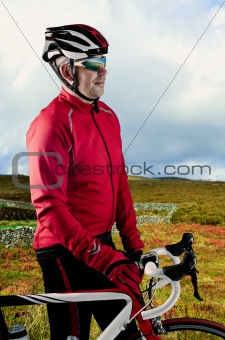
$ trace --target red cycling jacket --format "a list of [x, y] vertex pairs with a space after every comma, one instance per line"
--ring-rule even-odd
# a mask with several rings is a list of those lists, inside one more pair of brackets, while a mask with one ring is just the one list
[[125, 251], [132, 248], [139, 249], [144, 246], [136, 226], [136, 220], [124, 165], [120, 133], [120, 126], [115, 113], [104, 103], [99, 101], [99, 113], [95, 112], [92, 104], [84, 103], [63, 89], [59, 96], [52, 101], [37, 117], [32, 123], [27, 133], [27, 145], [29, 160], [31, 195], [32, 201], [36, 210], [38, 221], [33, 244], [35, 249], [61, 244], [73, 252], [75, 256], [82, 258], [82, 252], [87, 250], [94, 236], [110, 231], [115, 221], [119, 230]]

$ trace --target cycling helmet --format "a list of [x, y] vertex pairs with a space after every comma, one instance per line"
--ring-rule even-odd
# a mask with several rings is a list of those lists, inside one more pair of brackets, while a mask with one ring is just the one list
[[[66, 86], [71, 90], [86, 100], [93, 101], [93, 99], [87, 97], [80, 92], [77, 87], [76, 83], [77, 83], [74, 70], [74, 62], [79, 59], [86, 58], [97, 55], [102, 54], [108, 54], [108, 43], [101, 33], [94, 28], [90, 26], [82, 24], [75, 24], [73, 25], [68, 25], [56, 27], [51, 27], [46, 29], [45, 38], [45, 44], [43, 54], [43, 60], [49, 63], [52, 68], [57, 75]], [[63, 56], [69, 59], [70, 69], [71, 67], [71, 73], [73, 77], [73, 85], [69, 84], [62, 76], [59, 69], [56, 65], [55, 60], [58, 58]], [[94, 101], [95, 108], [98, 112], [97, 100], [100, 98], [96, 98]]]
[[70, 25], [64, 26], [47, 28], [45, 35], [46, 37], [46, 41], [43, 53], [43, 57], [44, 61], [48, 62], [53, 60], [59, 56], [63, 55], [68, 58], [75, 60], [84, 58], [100, 54], [106, 54], [108, 51], [108, 43], [101, 33], [94, 28], [87, 25], [79, 24]]

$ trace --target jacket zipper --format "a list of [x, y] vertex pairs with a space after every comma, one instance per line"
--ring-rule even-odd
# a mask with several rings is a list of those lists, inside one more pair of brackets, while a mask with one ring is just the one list
[[112, 162], [108, 148], [106, 142], [100, 129], [98, 125], [94, 116], [94, 106], [92, 109], [92, 118], [97, 129], [98, 130], [104, 145], [108, 156], [109, 162], [111, 169], [110, 174], [110, 178], [112, 190], [112, 200], [113, 198], [112, 207], [112, 212], [111, 219], [109, 225], [106, 229], [106, 232], [108, 232], [108, 231], [111, 226], [114, 214], [114, 198], [115, 196], [114, 189], [112, 169]]

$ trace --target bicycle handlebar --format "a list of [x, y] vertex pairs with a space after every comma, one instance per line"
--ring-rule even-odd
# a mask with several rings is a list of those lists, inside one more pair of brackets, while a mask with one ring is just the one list
[[[182, 238], [181, 241], [171, 245], [167, 245], [163, 247], [155, 248], [148, 253], [143, 255], [142, 254], [141, 260], [143, 257], [144, 264], [148, 263], [147, 259], [149, 255], [149, 254], [156, 253], [158, 256], [163, 255], [169, 256], [172, 260], [174, 264], [176, 264], [180, 263], [180, 259], [179, 256], [186, 251], [190, 253], [194, 254], [192, 247], [193, 241], [194, 243], [194, 238], [192, 234], [190, 233], [184, 233]], [[157, 262], [159, 262], [158, 259]]]
[[[156, 289], [161, 287], [167, 284], [171, 284], [172, 290], [170, 296], [164, 304], [151, 310], [143, 311], [141, 313], [143, 320], [150, 319], [157, 317], [165, 313], [174, 306], [179, 297], [181, 290], [180, 284], [179, 280], [184, 276], [189, 274], [190, 272], [195, 266], [197, 262], [194, 252], [192, 248], [193, 238], [192, 234], [186, 232], [183, 236], [181, 241], [175, 244], [153, 249], [148, 255], [153, 257], [157, 255], [166, 255], [170, 257], [175, 265], [170, 266], [166, 266], [162, 268], [158, 268], [159, 260], [147, 262], [147, 254], [143, 255], [143, 262], [145, 262], [145, 274], [150, 277], [161, 279], [156, 284], [154, 288]], [[183, 258], [181, 262], [179, 256], [186, 251]]]
[[173, 281], [166, 276], [163, 272], [163, 268], [158, 269], [154, 263], [150, 262], [146, 264], [145, 269], [145, 274], [152, 277], [157, 278], [165, 279], [167, 283], [171, 283], [172, 288], [172, 292], [170, 296], [165, 303], [158, 307], [154, 308], [154, 309], [141, 312], [141, 313], [143, 320], [150, 319], [154, 318], [163, 314], [169, 310], [176, 302], [178, 299], [180, 295], [181, 290], [180, 283], [179, 281]]

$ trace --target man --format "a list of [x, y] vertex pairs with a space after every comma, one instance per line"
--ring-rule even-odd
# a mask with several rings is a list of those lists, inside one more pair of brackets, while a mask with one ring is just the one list
[[[114, 111], [98, 99], [103, 95], [106, 76], [106, 56], [108, 49], [108, 43], [101, 33], [87, 25], [76, 24], [65, 26], [48, 28], [46, 32], [46, 42], [43, 55], [44, 61], [48, 62], [62, 83], [62, 91], [37, 117], [32, 123], [27, 134], [27, 146], [29, 155], [30, 180], [32, 201], [36, 209], [38, 222], [34, 239], [34, 248], [43, 273], [45, 292], [58, 292], [112, 288], [118, 287], [127, 288], [140, 295], [139, 285], [143, 273], [133, 261], [139, 259], [144, 245], [140, 238], [124, 166], [119, 123]], [[91, 316], [94, 316], [103, 331], [123, 306], [120, 302], [107, 302], [54, 305], [49, 305], [48, 310], [52, 340], [66, 339], [68, 335], [78, 336], [82, 340], [89, 339], [89, 335]], [[115, 221], [123, 243], [124, 252], [118, 251], [112, 241], [111, 231]], [[117, 339], [136, 339], [140, 336], [133, 322]], [[78, 325], [76, 325], [76, 314], [78, 310]]]

